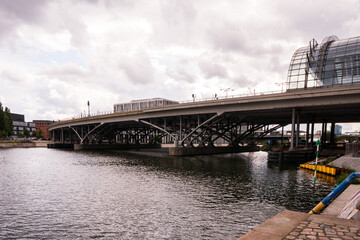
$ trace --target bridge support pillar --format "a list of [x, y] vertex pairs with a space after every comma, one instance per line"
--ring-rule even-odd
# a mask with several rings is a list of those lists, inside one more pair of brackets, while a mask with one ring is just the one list
[[335, 124], [333, 121], [331, 124], [330, 140], [330, 144], [331, 146], [335, 146], [336, 145], [335, 140]]
[[309, 121], [307, 121], [306, 130], [306, 143], [305, 148], [307, 149], [308, 148], [309, 136], [309, 125], [310, 125]]
[[291, 133], [291, 141], [290, 150], [293, 150], [294, 148], [295, 132], [295, 117], [296, 113], [295, 115], [296, 111], [294, 107], [292, 110], [292, 118]]
[[172, 156], [187, 156], [202, 155], [223, 154], [228, 153], [249, 152], [253, 152], [258, 151], [261, 149], [256, 145], [249, 145], [245, 146], [237, 146], [217, 147], [213, 146], [199, 147], [175, 147], [169, 148], [169, 155]]
[[296, 114], [296, 119], [297, 123], [295, 124], [297, 124], [296, 133], [296, 148], [300, 147], [299, 146], [299, 142], [300, 130], [300, 113], [298, 110]]
[[61, 139], [60, 139], [63, 144], [64, 142], [64, 132], [62, 127], [61, 130]]
[[326, 145], [327, 131], [327, 123], [325, 120], [322, 124], [322, 136], [321, 143], [323, 147]]
[[314, 124], [315, 126], [314, 120], [314, 116], [312, 119], [311, 134], [311, 145], [309, 146], [313, 147], [314, 137]]

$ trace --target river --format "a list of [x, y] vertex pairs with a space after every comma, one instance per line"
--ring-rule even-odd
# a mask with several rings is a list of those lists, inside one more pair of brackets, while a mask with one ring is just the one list
[[312, 174], [298, 170], [298, 166], [281, 166], [267, 163], [267, 154], [262, 152], [191, 157], [170, 157], [160, 152], [90, 152], [37, 148], [21, 149], [0, 149], [0, 239], [161, 239], [236, 239], [284, 209], [308, 212], [314, 206], [334, 188], [333, 184], [318, 179], [315, 190], [312, 185]]

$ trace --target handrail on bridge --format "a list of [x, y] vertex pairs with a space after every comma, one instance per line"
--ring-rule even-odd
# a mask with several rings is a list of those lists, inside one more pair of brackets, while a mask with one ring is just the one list
[[308, 213], [310, 214], [314, 214], [318, 213], [329, 204], [343, 191], [348, 187], [355, 178], [360, 178], [360, 172], [353, 172], [338, 186], [328, 195], [318, 204]]
[[[281, 93], [286, 93], [286, 91], [270, 91], [266, 92], [263, 92], [243, 94], [233, 95], [227, 96], [223, 96], [207, 98], [188, 100], [179, 101], [179, 104], [189, 103], [196, 102], [201, 102], [219, 100], [220, 100], [243, 97], [256, 96], [267, 95]], [[104, 111], [106, 112], [101, 112], [91, 113], [90, 115], [82, 114], [80, 116], [76, 116], [64, 119], [57, 121], [65, 121], [77, 119], [92, 117], [97, 116], [101, 116], [115, 114], [117, 114], [112, 111]], [[126, 110], [128, 111], [123, 111], [123, 113], [133, 112], [139, 110]], [[156, 107], [151, 107], [154, 108], [158, 108]], [[150, 108], [145, 108], [148, 109], [152, 109]], [[164, 106], [168, 106], [170, 105], [166, 105]]]
[[[179, 101], [179, 104], [191, 103], [196, 102], [202, 102], [209, 101], [224, 100], [234, 98], [249, 97], [254, 96], [258, 96], [274, 94], [285, 94], [290, 92], [288, 90], [282, 91], [284, 90], [278, 90], [276, 91], [257, 92], [249, 93], [238, 94], [236, 95], [222, 96], [203, 98], [188, 100]], [[107, 115], [116, 114], [115, 112], [111, 111], [104, 111], [106, 112], [101, 112], [91, 113], [90, 116], [85, 114], [86, 113], [79, 115], [81, 116], [76, 116], [60, 120], [56, 121], [58, 122], [61, 121], [65, 121], [77, 119], [99, 116], [103, 116]], [[305, 90], [313, 89], [317, 89], [326, 88], [330, 86], [318, 86], [316, 87], [308, 88]], [[123, 113], [128, 113], [138, 111], [143, 109], [138, 109], [140, 110], [133, 110], [123, 111]], [[145, 108], [147, 109], [151, 109], [156, 108], [158, 107], [153, 107], [149, 108]], [[344, 85], [349, 85], [354, 84], [356, 83], [353, 83], [349, 84], [341, 84]], [[171, 104], [169, 105], [165, 105], [163, 106], [168, 106], [173, 105]], [[304, 90], [302, 89], [297, 89], [300, 90]]]

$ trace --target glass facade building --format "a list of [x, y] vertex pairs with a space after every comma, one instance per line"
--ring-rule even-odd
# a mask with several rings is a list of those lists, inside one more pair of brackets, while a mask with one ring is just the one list
[[356, 37], [352, 38], [339, 40], [336, 36], [328, 36], [320, 44], [314, 40], [310, 41], [308, 46], [297, 49], [292, 57], [289, 68], [287, 82], [287, 90], [314, 87], [355, 83], [360, 83], [360, 37]]

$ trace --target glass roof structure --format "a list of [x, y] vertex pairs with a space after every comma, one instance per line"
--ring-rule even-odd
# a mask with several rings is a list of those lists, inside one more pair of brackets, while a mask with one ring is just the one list
[[325, 38], [320, 44], [315, 40], [310, 41], [308, 46], [297, 49], [292, 57], [289, 68], [287, 82], [287, 90], [314, 87], [315, 87], [356, 83], [360, 83], [360, 37], [356, 37], [352, 38], [339, 40], [336, 36], [333, 35]]

